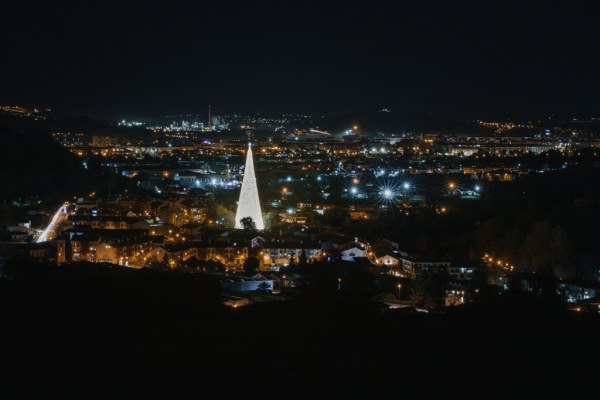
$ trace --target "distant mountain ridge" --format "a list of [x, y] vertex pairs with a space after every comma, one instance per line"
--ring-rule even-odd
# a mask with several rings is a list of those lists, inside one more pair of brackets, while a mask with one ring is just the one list
[[373, 132], [400, 133], [406, 132], [423, 133], [443, 133], [448, 134], [467, 133], [489, 135], [492, 131], [488, 128], [483, 127], [474, 121], [464, 121], [441, 117], [431, 114], [403, 111], [374, 111], [376, 112], [353, 113], [331, 116], [327, 116], [315, 122], [320, 129], [332, 132], [338, 132], [353, 128], [355, 124], [361, 132]]

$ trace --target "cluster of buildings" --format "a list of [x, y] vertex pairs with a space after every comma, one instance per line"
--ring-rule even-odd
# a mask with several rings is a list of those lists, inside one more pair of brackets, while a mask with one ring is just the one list
[[[581, 137], [553, 132], [510, 136], [511, 130], [533, 128], [529, 126], [482, 125], [496, 128], [502, 136], [418, 134], [393, 134], [361, 135], [355, 127], [338, 136], [321, 130], [297, 127], [310, 121], [303, 116], [285, 116], [279, 119], [235, 116], [226, 120], [250, 131], [273, 128], [273, 134], [253, 137], [253, 146], [248, 148], [246, 135], [202, 136], [195, 131], [228, 129], [225, 122], [214, 115], [208, 123], [182, 121], [168, 126], [152, 127], [153, 135], [136, 139], [98, 135], [55, 133], [54, 138], [80, 157], [84, 167], [90, 158], [97, 157], [106, 168], [135, 181], [140, 188], [146, 189], [146, 197], [121, 196], [111, 200], [98, 200], [93, 194], [70, 205], [66, 224], [48, 241], [34, 244], [37, 231], [26, 224], [7, 228], [0, 253], [5, 258], [32, 258], [60, 263], [81, 261], [114, 264], [134, 268], [181, 268], [195, 272], [217, 272], [240, 271], [251, 256], [257, 258], [263, 276], [260, 280], [224, 278], [223, 285], [242, 288], [258, 286], [268, 280], [272, 287], [290, 285], [283, 277], [288, 265], [319, 261], [341, 261], [360, 264], [373, 273], [400, 279], [415, 280], [425, 275], [445, 275], [452, 283], [445, 292], [447, 304], [463, 304], [467, 285], [477, 274], [477, 266], [453, 264], [449, 258], [403, 252], [399, 244], [383, 239], [371, 242], [346, 235], [342, 230], [310, 225], [310, 212], [322, 215], [327, 208], [339, 206], [336, 202], [344, 202], [344, 211], [350, 219], [374, 219], [391, 201], [397, 201], [403, 214], [409, 215], [412, 206], [427, 207], [442, 216], [447, 210], [442, 204], [429, 204], [417, 181], [417, 175], [449, 175], [441, 189], [448, 196], [477, 199], [485, 181], [510, 180], [529, 172], [520, 165], [517, 157], [524, 154], [539, 154], [552, 149], [567, 155], [579, 149]], [[208, 204], [209, 194], [221, 190], [230, 191], [238, 189], [240, 193], [236, 212], [226, 218], [214, 212], [215, 205]], [[259, 199], [256, 175], [269, 177], [270, 192]], [[279, 223], [277, 231], [267, 229], [266, 214], [274, 214]], [[257, 230], [251, 235], [243, 222], [249, 217]], [[467, 176], [460, 185], [452, 176]], [[141, 126], [123, 121], [123, 127]]]

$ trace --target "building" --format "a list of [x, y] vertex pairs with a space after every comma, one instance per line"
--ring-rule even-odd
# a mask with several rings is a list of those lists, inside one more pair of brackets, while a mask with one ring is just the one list
[[219, 282], [222, 290], [225, 292], [238, 292], [257, 291], [259, 290], [267, 292], [271, 292], [273, 289], [273, 281], [266, 278], [260, 274], [253, 277], [230, 276], [224, 276], [219, 278]]
[[390, 250], [386, 249], [379, 249], [374, 252], [375, 258], [375, 263], [378, 265], [394, 268], [395, 267], [399, 267], [400, 263], [400, 258], [397, 254]]
[[161, 244], [156, 242], [159, 239], [163, 240], [162, 237], [150, 236], [147, 230], [121, 229], [98, 229], [96, 230], [70, 230], [65, 232], [62, 238], [67, 242], [64, 248], [65, 254], [64, 261], [76, 261], [107, 262], [127, 266], [140, 266], [145, 263], [149, 254], [153, 248]]
[[273, 269], [277, 270], [281, 267], [289, 265], [290, 261], [292, 257], [297, 264], [300, 260], [300, 256], [303, 251], [306, 255], [307, 262], [318, 260], [326, 254], [317, 243], [279, 242], [270, 242], [272, 243], [265, 244], [262, 251], [259, 255], [259, 260], [263, 269]]
[[75, 215], [69, 217], [69, 223], [71, 228], [76, 230], [85, 229], [115, 229], [126, 230], [130, 229], [141, 230], [149, 230], [151, 225], [142, 218], [136, 217], [110, 216]]
[[355, 256], [356, 257], [366, 257], [367, 253], [364, 248], [359, 247], [357, 246], [353, 246], [353, 247], [340, 251], [342, 261], [354, 261]]
[[404, 256], [400, 258], [402, 272], [407, 278], [415, 279], [425, 273], [433, 273], [448, 272], [451, 266], [450, 261], [431, 258], [427, 258], [410, 256]]

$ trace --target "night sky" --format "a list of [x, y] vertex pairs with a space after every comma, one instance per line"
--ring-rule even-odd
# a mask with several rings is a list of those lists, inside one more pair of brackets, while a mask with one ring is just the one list
[[160, 5], [131, 5], [78, 2], [74, 4], [49, 3], [44, 6], [4, 4], [0, 13], [0, 103], [47, 107], [65, 115], [116, 118], [154, 117], [172, 113], [204, 113], [209, 102], [217, 113], [237, 112], [330, 114], [374, 110], [384, 107], [462, 117], [497, 116], [510, 114], [600, 116], [600, 67], [600, 5], [542, 8], [538, 6], [495, 7], [482, 3], [406, 5], [385, 7], [375, 2], [362, 2], [362, 7], [325, 6], [319, 2], [283, 2], [258, 5], [187, 3], [169, 2]]

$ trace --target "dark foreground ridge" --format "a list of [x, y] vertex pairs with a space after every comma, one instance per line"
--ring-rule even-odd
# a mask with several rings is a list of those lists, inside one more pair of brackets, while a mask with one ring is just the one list
[[257, 396], [311, 397], [346, 396], [365, 398], [392, 396], [467, 398], [570, 398], [597, 389], [599, 318], [591, 314], [561, 312], [527, 300], [504, 300], [493, 305], [474, 305], [440, 313], [385, 313], [370, 304], [356, 304], [328, 295], [308, 295], [289, 302], [262, 303], [238, 309], [224, 309], [218, 301], [218, 293], [212, 282], [187, 275], [158, 272], [96, 269], [49, 271], [42, 268], [19, 279], [0, 281], [0, 292], [3, 308], [1, 373], [5, 398], [32, 397], [88, 398], [100, 394], [154, 398]]

